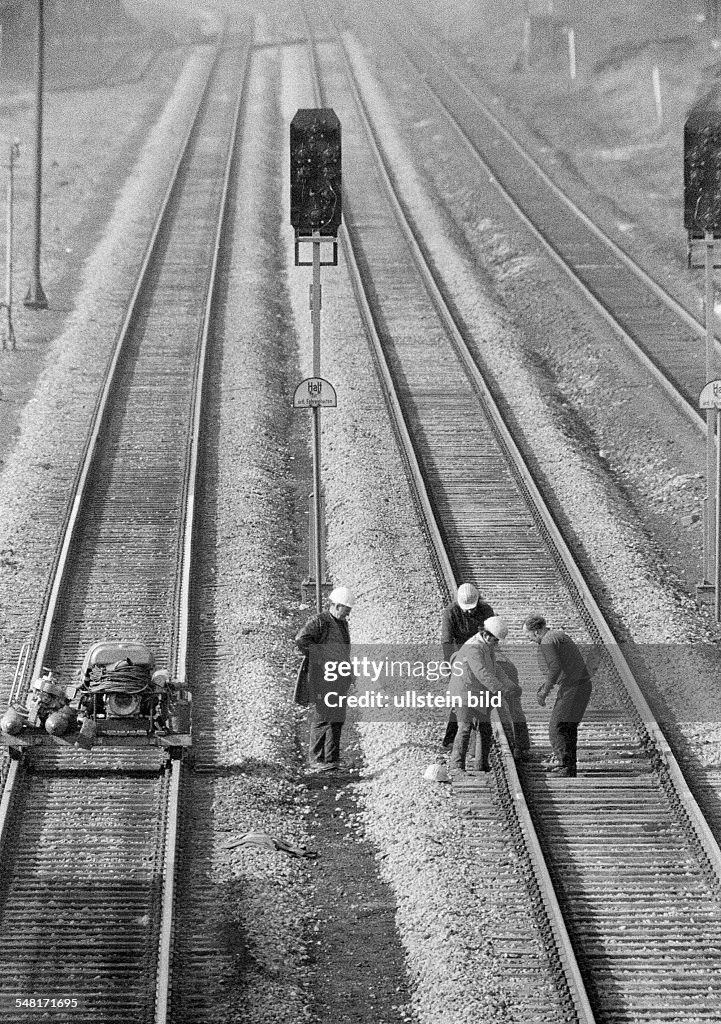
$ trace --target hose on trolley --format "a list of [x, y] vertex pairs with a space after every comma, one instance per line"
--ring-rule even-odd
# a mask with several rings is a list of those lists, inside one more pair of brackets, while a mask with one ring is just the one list
[[151, 686], [151, 675], [149, 665], [134, 665], [128, 658], [111, 665], [107, 666], [99, 677], [93, 675], [97, 669], [92, 670], [87, 683], [88, 689], [91, 693], [100, 693], [110, 691], [117, 693], [138, 694], [147, 691]]

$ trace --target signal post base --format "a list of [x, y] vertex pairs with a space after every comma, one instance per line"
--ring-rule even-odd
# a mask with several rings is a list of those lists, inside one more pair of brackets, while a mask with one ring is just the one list
[[5, 327], [2, 333], [2, 350], [8, 349], [12, 350], [16, 350], [16, 339], [12, 320], [11, 307], [4, 302], [0, 304], [0, 311], [5, 311]]
[[706, 605], [714, 605], [715, 599], [716, 589], [714, 585], [705, 580], [696, 585], [696, 603], [701, 606]]
[[[315, 601], [316, 591], [316, 585], [315, 580], [309, 577], [301, 582], [301, 587], [302, 603], [309, 605]], [[333, 588], [333, 583], [326, 580], [321, 583], [321, 589], [323, 600], [327, 599]]]
[[49, 305], [47, 297], [39, 280], [31, 280], [28, 291], [23, 301], [23, 305], [28, 308], [42, 310], [48, 309]]

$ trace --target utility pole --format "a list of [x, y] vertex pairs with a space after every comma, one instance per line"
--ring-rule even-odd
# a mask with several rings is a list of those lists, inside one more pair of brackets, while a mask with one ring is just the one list
[[29, 308], [44, 309], [48, 308], [48, 301], [40, 281], [42, 183], [42, 152], [43, 106], [44, 44], [44, 0], [37, 0], [38, 7], [37, 20], [35, 114], [34, 163], [33, 229], [31, 277], [27, 293], [24, 300], [24, 305]]
[[2, 348], [15, 350], [16, 342], [12, 318], [13, 292], [13, 248], [14, 194], [14, 160], [20, 156], [20, 148], [17, 138], [11, 145], [9, 151], [6, 222], [6, 278], [5, 301], [0, 304], [0, 309], [6, 310], [6, 328], [3, 338]]

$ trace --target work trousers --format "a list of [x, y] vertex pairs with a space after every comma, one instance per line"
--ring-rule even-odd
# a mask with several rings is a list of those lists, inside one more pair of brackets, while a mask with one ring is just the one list
[[340, 756], [340, 744], [343, 722], [322, 720], [318, 716], [318, 712], [314, 709], [310, 725], [309, 748], [309, 760], [310, 764], [319, 763], [338, 763]]
[[[513, 725], [513, 747], [515, 753], [529, 750], [530, 744], [527, 721], [522, 706], [521, 700], [522, 692], [521, 687], [505, 691], [502, 698], [504, 707]], [[503, 721], [505, 716], [501, 716]]]
[[549, 738], [552, 748], [562, 767], [576, 769], [578, 726], [589, 703], [592, 687], [590, 679], [573, 685], [561, 686], [551, 713], [549, 724]]
[[489, 766], [489, 758], [492, 740], [492, 729], [489, 717], [485, 714], [464, 708], [457, 711], [458, 726], [450, 758], [449, 766], [451, 770], [458, 769], [465, 770], [468, 748], [474, 728], [478, 730], [479, 741], [476, 746], [474, 762], [474, 767], [479, 770], [487, 770]]
[[443, 747], [448, 748], [453, 745], [458, 729], [458, 724], [455, 712], [452, 708], [450, 712], [444, 737], [442, 743]]

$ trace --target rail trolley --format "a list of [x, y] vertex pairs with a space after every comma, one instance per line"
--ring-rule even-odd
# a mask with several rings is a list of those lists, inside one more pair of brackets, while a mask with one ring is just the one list
[[30, 645], [25, 643], [18, 659], [7, 710], [0, 721], [0, 740], [10, 748], [11, 755], [19, 756], [25, 748], [47, 743], [56, 743], [89, 749], [96, 745], [146, 744], [170, 748], [175, 757], [182, 755], [182, 748], [191, 746], [191, 694], [169, 675], [168, 670], [156, 668], [154, 655], [143, 642], [135, 640], [102, 640], [92, 645], [86, 654], [77, 678], [68, 684], [47, 668], [29, 684], [25, 684]]

